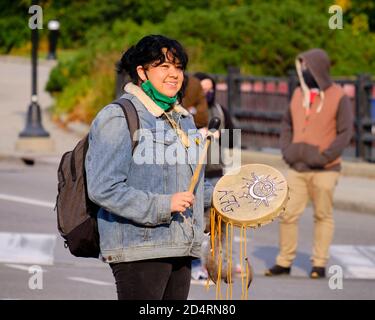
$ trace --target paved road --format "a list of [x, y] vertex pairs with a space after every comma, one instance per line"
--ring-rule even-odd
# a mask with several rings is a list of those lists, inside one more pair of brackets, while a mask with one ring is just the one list
[[[115, 299], [116, 295], [111, 272], [106, 265], [94, 259], [80, 259], [74, 257], [65, 249], [56, 229], [56, 217], [52, 209], [56, 194], [56, 165], [48, 165], [40, 164], [30, 167], [18, 162], [0, 161], [0, 241], [6, 239], [10, 245], [9, 232], [14, 242], [15, 234], [23, 237], [18, 248], [23, 255], [15, 261], [6, 261], [0, 256], [0, 299]], [[341, 211], [335, 211], [337, 226], [330, 265], [339, 265], [344, 272], [343, 289], [331, 290], [328, 285], [328, 279], [320, 280], [311, 280], [306, 277], [310, 268], [309, 259], [312, 236], [312, 210], [308, 209], [300, 223], [301, 230], [299, 251], [291, 277], [275, 278], [267, 278], [262, 275], [264, 268], [272, 264], [277, 251], [277, 223], [272, 224], [248, 233], [248, 255], [254, 267], [255, 277], [249, 295], [250, 299], [375, 299], [375, 241], [373, 233], [375, 222], [375, 216]], [[211, 287], [207, 293], [203, 283], [192, 283], [189, 299], [215, 299], [215, 287]], [[42, 273], [42, 289], [30, 289], [29, 284], [35, 273], [29, 273], [30, 265], [38, 265], [46, 272]], [[240, 279], [236, 279], [232, 296], [238, 300], [241, 296]], [[30, 250], [31, 255], [25, 255], [25, 251]], [[225, 298], [225, 286], [222, 291]], [[235, 240], [235, 246], [240, 245]]]

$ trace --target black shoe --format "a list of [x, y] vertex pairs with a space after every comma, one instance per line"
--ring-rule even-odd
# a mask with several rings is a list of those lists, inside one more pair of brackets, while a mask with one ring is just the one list
[[264, 275], [267, 276], [272, 276], [285, 275], [289, 275], [290, 273], [291, 268], [289, 267], [283, 267], [279, 265], [276, 264], [271, 268], [265, 271]]
[[314, 279], [325, 278], [325, 268], [323, 267], [312, 267], [312, 269], [310, 273], [310, 278]]

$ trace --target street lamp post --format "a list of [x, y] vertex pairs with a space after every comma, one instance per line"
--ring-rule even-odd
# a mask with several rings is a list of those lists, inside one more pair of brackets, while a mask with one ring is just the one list
[[32, 55], [31, 59], [32, 63], [32, 89], [31, 102], [28, 109], [26, 120], [26, 126], [24, 130], [19, 134], [19, 137], [49, 137], [49, 133], [43, 128], [41, 120], [41, 112], [40, 107], [38, 102], [37, 89], [37, 71], [38, 37], [38, 29], [34, 28], [31, 32], [32, 51]]
[[38, 28], [33, 28], [31, 31], [31, 40], [32, 44], [31, 57], [32, 66], [31, 71], [31, 78], [32, 82], [31, 87], [32, 91], [31, 96], [31, 102], [28, 107], [26, 118], [26, 124], [24, 130], [19, 133], [19, 137], [16, 143], [16, 151], [31, 153], [40, 152], [49, 152], [53, 150], [53, 143], [48, 132], [43, 128], [41, 110], [38, 100], [37, 89], [37, 76], [38, 42]]
[[56, 60], [57, 58], [56, 50], [60, 24], [57, 20], [51, 20], [48, 22], [49, 36], [49, 52], [47, 58], [49, 60]]

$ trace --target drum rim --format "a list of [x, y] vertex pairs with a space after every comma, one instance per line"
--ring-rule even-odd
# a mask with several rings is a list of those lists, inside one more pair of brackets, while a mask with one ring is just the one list
[[288, 188], [287, 196], [284, 200], [279, 210], [276, 210], [260, 218], [259, 218], [257, 222], [249, 222], [232, 219], [227, 216], [224, 215], [215, 208], [214, 209], [217, 214], [221, 217], [221, 221], [225, 223], [230, 223], [234, 225], [232, 226], [243, 227], [258, 228], [262, 226], [266, 225], [274, 221], [276, 218], [285, 213], [286, 209], [286, 203], [288, 202], [289, 198], [289, 190]]
[[[283, 213], [285, 213], [287, 203], [289, 199], [289, 188], [285, 176], [277, 169], [271, 166], [263, 164], [257, 163], [247, 164], [238, 168], [234, 169], [230, 171], [219, 179], [219, 180], [215, 186], [213, 193], [212, 207], [215, 211], [221, 218], [222, 221], [226, 223], [230, 223], [235, 226], [242, 227], [242, 226], [246, 227], [257, 228], [270, 223]], [[255, 221], [237, 220], [232, 217], [230, 217], [221, 212], [214, 205], [214, 200], [215, 200], [214, 196], [218, 191], [220, 179], [228, 175], [233, 172], [242, 170], [245, 166], [253, 166], [255, 165], [264, 167], [269, 168], [277, 172], [285, 181], [287, 188], [284, 199], [279, 206], [279, 208], [265, 215], [258, 218], [256, 222]]]

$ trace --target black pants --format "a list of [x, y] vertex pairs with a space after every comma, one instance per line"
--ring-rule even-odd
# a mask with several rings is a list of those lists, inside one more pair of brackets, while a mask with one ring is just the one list
[[191, 271], [191, 257], [178, 257], [174, 258], [168, 258], [117, 263], [110, 264], [114, 276], [116, 281], [117, 292], [119, 300], [186, 300], [190, 289]]

